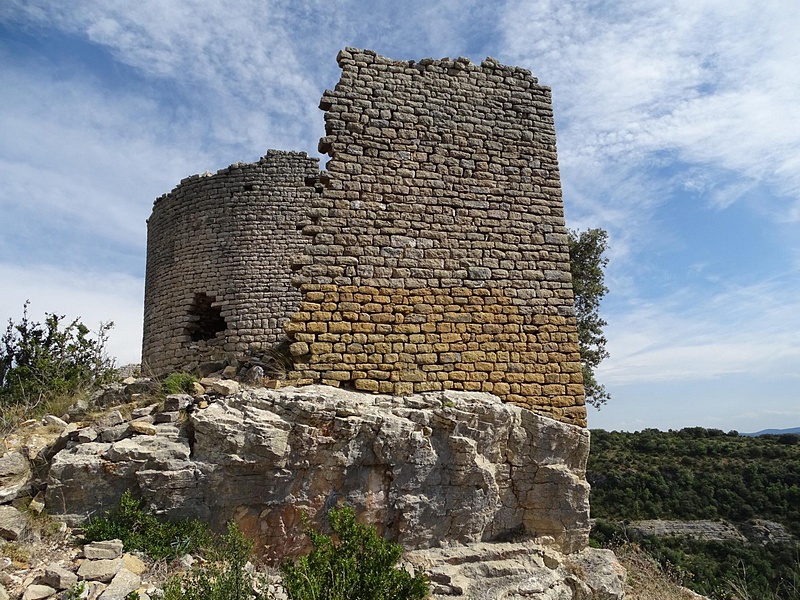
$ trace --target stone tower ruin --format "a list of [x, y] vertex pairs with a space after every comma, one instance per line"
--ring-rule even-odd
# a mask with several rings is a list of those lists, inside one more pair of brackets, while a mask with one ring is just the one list
[[198, 363], [272, 347], [284, 338], [282, 327], [300, 303], [300, 293], [291, 285], [290, 256], [303, 250], [306, 241], [298, 230], [302, 209], [310, 204], [319, 175], [318, 160], [303, 153], [271, 151], [257, 163], [233, 165], [214, 174], [196, 175], [183, 180], [173, 191], [156, 200], [148, 224], [144, 325], [142, 359], [144, 368], [158, 375], [177, 370], [191, 371]]
[[464, 59], [393, 61], [369, 51], [347, 48], [336, 57], [343, 73], [337, 86], [322, 95], [326, 131], [318, 150], [331, 156], [323, 173], [307, 155], [272, 151], [257, 164], [232, 166], [211, 176], [192, 176], [156, 202], [149, 222], [143, 362], [158, 374], [216, 357], [264, 350], [285, 340], [294, 365], [287, 378], [295, 385], [318, 383], [400, 395], [443, 389], [490, 392], [505, 400], [565, 422], [586, 426], [586, 416], [550, 92], [524, 69], [504, 66], [489, 58], [477, 66]]

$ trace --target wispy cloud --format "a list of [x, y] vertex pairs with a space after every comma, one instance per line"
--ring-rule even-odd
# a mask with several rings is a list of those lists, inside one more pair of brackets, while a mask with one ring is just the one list
[[[795, 66], [800, 55], [800, 13], [777, 1], [755, 4], [744, 2], [699, 2], [676, 0], [664, 4], [641, 1], [621, 3], [568, 2], [509, 2], [505, 15], [506, 47], [511, 59], [529, 64], [545, 83], [553, 86], [557, 111], [563, 123], [560, 133], [561, 160], [569, 177], [580, 177], [585, 165], [625, 164], [631, 172], [657, 166], [659, 153], [668, 152], [689, 165], [700, 165], [716, 179], [749, 179], [774, 186], [776, 192], [787, 197], [783, 215], [793, 215], [800, 195], [800, 169], [796, 158], [800, 152], [800, 73]], [[716, 204], [731, 203], [750, 188], [745, 185], [728, 188]]]
[[303, 38], [296, 26], [299, 21], [288, 21], [304, 8], [289, 8], [296, 3], [247, 0], [232, 2], [209, 2], [145, 1], [134, 4], [118, 1], [100, 3], [84, 0], [67, 4], [44, 2], [10, 2], [0, 16], [25, 24], [55, 28], [107, 49], [118, 62], [134, 67], [147, 77], [168, 81], [193, 109], [205, 105], [207, 112], [202, 115], [212, 130], [211, 137], [226, 146], [264, 153], [265, 143], [292, 148], [301, 142], [315, 146], [319, 133], [309, 134], [319, 117], [316, 106], [320, 92], [311, 58], [303, 52]]
[[[505, 5], [505, 60], [528, 65], [542, 82], [553, 87], [559, 138], [559, 154], [569, 217], [576, 227], [603, 226], [611, 233], [609, 287], [613, 290], [606, 308], [610, 357], [598, 373], [610, 388], [642, 382], [700, 380], [735, 373], [792, 377], [800, 355], [799, 315], [800, 270], [785, 261], [766, 259], [763, 271], [727, 277], [715, 270], [723, 263], [731, 273], [730, 258], [710, 247], [722, 231], [706, 231], [704, 278], [695, 270], [681, 282], [677, 263], [662, 284], [674, 289], [665, 297], [649, 286], [667, 266], [659, 256], [676, 256], [686, 261], [686, 271], [698, 263], [680, 238], [690, 234], [663, 226], [665, 215], [686, 209], [688, 195], [711, 212], [729, 210], [736, 202], [745, 204], [753, 219], [768, 219], [768, 225], [785, 238], [787, 255], [800, 237], [800, 72], [796, 67], [800, 54], [800, 13], [775, 0], [762, 3], [677, 0], [656, 4], [642, 0], [622, 3], [579, 1], [570, 2], [513, 0]], [[743, 248], [755, 241], [744, 237], [739, 241]], [[785, 265], [795, 270], [775, 275]]]
[[[0, 139], [0, 205], [7, 217], [0, 226], [4, 236], [18, 236], [26, 225], [33, 230], [29, 248], [17, 247], [13, 254], [5, 253], [4, 260], [27, 261], [41, 259], [42, 246], [37, 246], [36, 240], [48, 239], [49, 228], [58, 228], [68, 224], [74, 237], [80, 237], [86, 246], [97, 244], [134, 247], [143, 253], [144, 225], [154, 198], [170, 188], [187, 174], [213, 166], [212, 159], [196, 149], [190, 135], [185, 135], [180, 124], [164, 118], [156, 104], [146, 99], [100, 88], [90, 79], [78, 74], [67, 76], [49, 71], [0, 66], [0, 76], [8, 88], [0, 96], [0, 127], [5, 133]], [[48, 258], [59, 261], [66, 258], [57, 254]]]
[[796, 338], [800, 327], [800, 286], [791, 280], [779, 279], [747, 286], [724, 289], [704, 296], [697, 291], [681, 290], [657, 303], [644, 303], [623, 313], [615, 313], [608, 328], [609, 348], [614, 358], [598, 370], [602, 380], [612, 386], [651, 381], [686, 381], [717, 378], [734, 373], [747, 373], [764, 377], [799, 378], [796, 367], [800, 360], [800, 344]]

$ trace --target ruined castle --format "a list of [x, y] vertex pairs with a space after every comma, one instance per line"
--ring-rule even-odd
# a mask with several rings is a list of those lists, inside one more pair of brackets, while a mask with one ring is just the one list
[[393, 61], [366, 50], [347, 48], [337, 55], [342, 79], [322, 96], [326, 132], [318, 149], [330, 157], [324, 171], [305, 153], [270, 151], [256, 164], [235, 164], [214, 174], [191, 176], [156, 201], [149, 221], [142, 362], [156, 374], [191, 368], [199, 362], [226, 356], [246, 356], [282, 347], [291, 359], [287, 380], [295, 385], [318, 383], [395, 395], [442, 389], [490, 392], [509, 402], [567, 423], [587, 424], [550, 91], [525, 69], [505, 66], [489, 58], [477, 66], [466, 59]]

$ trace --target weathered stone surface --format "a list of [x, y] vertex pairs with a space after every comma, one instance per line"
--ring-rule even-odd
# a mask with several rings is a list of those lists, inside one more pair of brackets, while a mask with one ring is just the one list
[[71, 437], [72, 440], [82, 444], [95, 441], [99, 437], [99, 433], [95, 428], [91, 427], [85, 427], [87, 428], [82, 428], [74, 432], [74, 433]]
[[130, 430], [135, 434], [142, 435], [156, 435], [157, 431], [156, 427], [151, 423], [144, 421], [133, 421], [129, 423]]
[[636, 521], [626, 524], [627, 528], [641, 535], [650, 535], [662, 537], [685, 537], [708, 541], [733, 541], [739, 543], [751, 543], [765, 545], [774, 543], [789, 544], [795, 544], [798, 540], [780, 523], [759, 519], [754, 519], [748, 522], [737, 525], [724, 521], [697, 520], [693, 521], [658, 520], [648, 520]]
[[93, 406], [106, 407], [123, 404], [127, 401], [128, 397], [126, 390], [126, 385], [122, 383], [111, 383], [102, 386], [91, 394], [88, 404]]
[[[99, 437], [102, 442], [115, 442], [123, 439], [131, 435], [131, 429], [129, 423], [123, 422], [115, 425], [103, 427], [100, 432]], [[103, 426], [98, 424], [99, 428]]]
[[137, 589], [141, 583], [141, 577], [137, 574], [133, 573], [123, 567], [113, 578], [106, 589], [99, 595], [99, 600], [123, 600], [131, 592]]
[[213, 391], [220, 395], [227, 396], [235, 393], [239, 391], [240, 385], [238, 382], [231, 380], [215, 380], [212, 385]]
[[68, 423], [62, 419], [53, 415], [48, 414], [43, 417], [43, 425], [53, 427], [59, 430], [63, 431], [68, 425]]
[[85, 600], [97, 600], [102, 592], [106, 589], [107, 585], [108, 584], [97, 581], [87, 581], [86, 591], [87, 595]]
[[624, 568], [620, 564], [612, 551], [588, 548], [580, 552], [569, 556], [565, 562], [568, 569], [575, 573], [592, 592], [591, 598], [599, 600], [611, 600], [624, 597], [626, 573]]
[[790, 533], [785, 526], [777, 522], [761, 519], [754, 519], [740, 526], [743, 534], [749, 542], [763, 545], [774, 544], [796, 544], [798, 540], [795, 536]]
[[164, 411], [177, 411], [185, 409], [193, 404], [193, 398], [188, 394], [171, 394], [166, 396], [164, 403]]
[[46, 449], [43, 455], [44, 458], [49, 462], [56, 453], [59, 452], [65, 448], [67, 444], [78, 429], [77, 423], [71, 422], [66, 425], [66, 426], [60, 433], [56, 439]]
[[88, 559], [115, 559], [122, 556], [123, 546], [122, 540], [106, 540], [94, 542], [84, 545], [84, 556]]
[[[320, 386], [244, 391], [189, 415], [193, 444], [185, 437], [139, 436], [108, 445], [90, 444], [63, 451], [54, 457], [48, 488], [48, 509], [76, 522], [87, 512], [113, 505], [128, 487], [170, 516], [198, 516], [220, 527], [231, 518], [274, 558], [296, 553], [307, 544], [299, 516], [305, 510], [315, 523], [323, 523], [326, 509], [341, 501], [350, 503], [386, 536], [412, 549], [439, 545], [440, 540], [464, 544], [497, 539], [551, 537], [556, 548], [571, 552], [585, 547], [588, 536], [588, 486], [584, 476], [590, 434], [583, 428], [563, 424], [480, 393], [437, 392], [406, 397], [375, 396]], [[84, 489], [87, 475], [93, 479], [92, 490]]]
[[143, 561], [131, 554], [125, 553], [122, 557], [125, 569], [129, 571], [138, 575], [141, 575], [146, 572], [147, 568]]
[[[214, 373], [222, 372], [223, 369], [227, 366], [227, 362], [223, 360], [216, 360], [214, 361], [202, 362], [194, 369], [203, 379]], [[157, 205], [154, 205], [154, 212]]]
[[[625, 571], [611, 552], [588, 548], [576, 554], [565, 556], [551, 548], [529, 541], [513, 543], [478, 543], [460, 547], [419, 550], [405, 553], [402, 560], [416, 570], [423, 570], [430, 579], [434, 600], [454, 599], [475, 600], [518, 600], [534, 598], [538, 600], [620, 600], [624, 598]], [[589, 572], [587, 566], [595, 571]]]
[[688, 537], [710, 541], [729, 541], [744, 542], [745, 538], [734, 525], [723, 521], [700, 520], [694, 521], [654, 520], [643, 520], [630, 523], [628, 527], [641, 535], [650, 535], [662, 537]]
[[129, 397], [134, 394], [150, 395], [154, 395], [159, 393], [161, 389], [161, 385], [159, 381], [151, 378], [138, 378], [132, 383], [126, 385], [125, 390]]
[[57, 591], [51, 587], [46, 585], [35, 584], [27, 587], [22, 596], [22, 600], [41, 600], [55, 595]]
[[[69, 524], [78, 524], [83, 522], [88, 514], [102, 514], [103, 510], [115, 505], [125, 490], [137, 488], [137, 472], [140, 468], [165, 467], [153, 459], [141, 461], [132, 461], [122, 464], [114, 464], [105, 455], [112, 445], [111, 443], [88, 442], [66, 449], [55, 456], [51, 463], [46, 494], [46, 503], [49, 511], [55, 514], [64, 514]], [[160, 436], [151, 437], [140, 436], [137, 440], [161, 440]], [[86, 486], [86, 481], [92, 481], [92, 486]], [[164, 442], [175, 443], [165, 438]], [[186, 447], [187, 455], [189, 450], [187, 442]]]
[[137, 408], [131, 411], [132, 418], [136, 419], [152, 415], [158, 410], [158, 404], [153, 404], [143, 407]]
[[78, 582], [78, 576], [74, 573], [58, 564], [52, 563], [46, 567], [42, 580], [43, 583], [57, 590], [63, 590], [68, 588]]
[[101, 428], [110, 428], [125, 423], [125, 419], [119, 410], [114, 409], [97, 418], [96, 425]]
[[28, 492], [32, 478], [32, 473], [29, 462], [23, 454], [16, 451], [5, 453], [0, 459], [0, 503], [10, 502], [20, 495]]
[[121, 558], [115, 559], [85, 560], [80, 566], [78, 570], [78, 575], [81, 579], [88, 580], [92, 580], [106, 583], [110, 582], [119, 571], [123, 568], [124, 564]]
[[9, 540], [16, 540], [23, 534], [27, 527], [27, 519], [25, 515], [14, 507], [6, 505], [7, 506], [0, 506], [0, 537]]

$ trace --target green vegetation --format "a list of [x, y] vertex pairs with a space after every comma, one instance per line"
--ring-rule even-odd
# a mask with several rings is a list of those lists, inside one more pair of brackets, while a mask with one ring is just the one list
[[678, 431], [663, 432], [651, 429], [633, 433], [593, 431], [587, 477], [592, 486], [592, 512], [595, 517], [620, 520], [661, 519], [723, 519], [740, 522], [756, 517], [778, 521], [800, 537], [800, 435], [746, 437], [711, 429], [689, 428]]
[[427, 597], [429, 590], [424, 576], [420, 574], [411, 575], [406, 571], [395, 567], [402, 552], [401, 546], [383, 540], [372, 527], [358, 523], [352, 508], [345, 506], [330, 511], [328, 519], [338, 543], [331, 536], [320, 534], [307, 526], [307, 532], [313, 547], [312, 552], [293, 563], [285, 563], [282, 567], [284, 586], [291, 600], [421, 600]]
[[[121, 539], [126, 550], [139, 550], [154, 559], [171, 559], [188, 552], [202, 552], [203, 563], [188, 573], [170, 578], [164, 585], [162, 600], [266, 600], [268, 591], [265, 580], [255, 574], [248, 561], [253, 557], [253, 544], [231, 523], [225, 535], [217, 536], [210, 533], [206, 525], [196, 520], [184, 520], [173, 523], [161, 521], [142, 507], [142, 502], [134, 499], [129, 491], [124, 493], [117, 507], [84, 525], [83, 534], [86, 541]], [[395, 566], [402, 552], [399, 545], [390, 543], [379, 537], [374, 528], [358, 523], [352, 508], [343, 507], [329, 512], [329, 521], [338, 541], [305, 526], [314, 548], [309, 555], [282, 566], [284, 586], [291, 600], [422, 600], [428, 596], [427, 582], [421, 574], [413, 575]]]
[[86, 586], [86, 581], [81, 581], [77, 582], [67, 589], [64, 594], [64, 600], [79, 600], [84, 597], [84, 594]]
[[121, 497], [118, 506], [104, 514], [89, 521], [83, 528], [83, 535], [87, 542], [114, 539], [120, 539], [127, 550], [139, 550], [154, 559], [173, 558], [209, 545], [213, 537], [205, 524], [197, 520], [183, 520], [175, 522], [162, 521], [142, 507], [142, 501], [134, 499], [128, 490]]
[[716, 542], [685, 538], [661, 538], [637, 535], [625, 527], [625, 522], [645, 519], [708, 520], [723, 519], [737, 524], [758, 518], [779, 522], [796, 536], [800, 536], [800, 437], [795, 435], [747, 437], [712, 429], [690, 428], [677, 431], [662, 432], [650, 429], [634, 433], [592, 431], [592, 445], [586, 477], [592, 485], [591, 505], [593, 516], [599, 519], [591, 534], [594, 545], [613, 545], [631, 542], [647, 551], [661, 563], [683, 574], [685, 584], [699, 593], [719, 598], [800, 600], [800, 546], [796, 544], [745, 544], [732, 541]]
[[602, 332], [607, 323], [599, 315], [599, 309], [602, 299], [608, 291], [604, 283], [604, 269], [608, 261], [603, 255], [608, 246], [608, 233], [601, 229], [590, 229], [582, 232], [569, 231], [569, 251], [579, 343], [586, 401], [590, 404], [598, 408], [610, 399], [610, 395], [595, 378], [594, 369], [609, 355], [605, 347], [607, 341]]
[[179, 373], [173, 373], [166, 377], [162, 383], [162, 391], [166, 394], [191, 393], [193, 390], [193, 384], [199, 381], [196, 376], [186, 373], [181, 372]]
[[64, 316], [46, 313], [44, 324], [33, 321], [28, 317], [28, 301], [24, 304], [22, 319], [17, 323], [9, 319], [7, 328], [0, 341], [0, 426], [5, 431], [12, 429], [22, 419], [41, 416], [54, 403], [58, 404], [61, 399], [70, 398], [95, 384], [111, 381], [115, 375], [113, 360], [106, 357], [105, 350], [108, 334], [114, 323], [101, 324], [98, 332], [94, 334], [78, 319], [66, 323]]
[[265, 583], [248, 571], [247, 564], [252, 555], [253, 545], [234, 524], [229, 524], [226, 534], [209, 545], [203, 566], [193, 569], [188, 575], [171, 577], [166, 583], [163, 590], [162, 600], [268, 600], [267, 592]]

